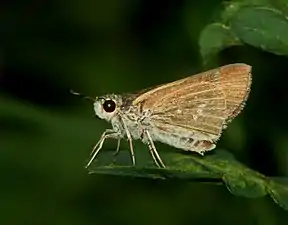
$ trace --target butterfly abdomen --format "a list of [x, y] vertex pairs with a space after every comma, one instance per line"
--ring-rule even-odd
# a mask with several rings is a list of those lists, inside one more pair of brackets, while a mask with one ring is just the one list
[[205, 135], [201, 136], [201, 134], [195, 134], [190, 133], [190, 134], [186, 133], [186, 135], [182, 134], [180, 135], [175, 132], [172, 132], [173, 134], [170, 132], [166, 132], [163, 130], [157, 129], [157, 132], [153, 132], [153, 139], [158, 141], [169, 145], [186, 151], [192, 151], [197, 152], [201, 154], [204, 152], [209, 151], [215, 148], [216, 145], [213, 143], [212, 139], [208, 139]]

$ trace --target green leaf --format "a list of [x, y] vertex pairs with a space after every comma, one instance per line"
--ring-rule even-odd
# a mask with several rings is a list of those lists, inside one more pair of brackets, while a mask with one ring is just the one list
[[121, 151], [118, 156], [113, 158], [113, 151], [103, 150], [88, 169], [91, 174], [100, 174], [124, 176], [137, 177], [153, 179], [177, 179], [198, 182], [207, 182], [215, 184], [225, 184], [227, 188], [232, 194], [249, 198], [255, 198], [262, 197], [269, 194], [275, 202], [288, 211], [288, 187], [274, 179], [270, 179], [259, 173], [250, 169], [236, 160], [233, 155], [223, 150], [218, 149], [208, 153], [204, 157], [197, 154], [178, 151], [170, 152], [160, 152], [161, 157], [166, 165], [166, 168], [157, 168], [150, 157], [148, 160], [149, 155], [143, 153], [143, 151], [139, 152], [142, 157], [138, 156], [137, 160], [141, 159], [135, 167], [131, 165], [129, 151]]
[[227, 3], [221, 13], [219, 20], [206, 26], [202, 31], [199, 39], [200, 51], [205, 64], [206, 63], [215, 58], [218, 53], [226, 48], [237, 45], [247, 44], [278, 55], [288, 55], [288, 18], [286, 15], [288, 12], [288, 3], [283, 0], [276, 1], [258, 0], [253, 1], [247, 0], [243, 1], [234, 1]]
[[[225, 6], [222, 12], [221, 13], [221, 22], [226, 24], [226, 22], [230, 23], [229, 22], [234, 15], [242, 8], [247, 7], [252, 7], [261, 6], [272, 7], [271, 1], [271, 0], [233, 0], [235, 1], [224, 2], [224, 6]], [[272, 0], [272, 2], [274, 2], [274, 0]]]
[[240, 45], [241, 43], [231, 29], [223, 24], [218, 23], [214, 23], [209, 25], [205, 27], [205, 29], [201, 32], [199, 41], [200, 51], [203, 58], [205, 64], [206, 64], [218, 54], [218, 53], [226, 48], [237, 45]]
[[231, 20], [231, 28], [233, 31], [241, 40], [243, 42], [270, 52], [280, 55], [288, 55], [288, 19], [279, 11], [271, 8], [257, 7], [244, 7], [235, 14]]
[[270, 0], [272, 6], [281, 11], [286, 15], [287, 15], [288, 11], [288, 1], [286, 0]]

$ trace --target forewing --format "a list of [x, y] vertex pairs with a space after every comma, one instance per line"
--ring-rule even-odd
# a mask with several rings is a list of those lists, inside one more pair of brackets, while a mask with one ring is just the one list
[[150, 109], [152, 113], [150, 118], [154, 125], [163, 128], [164, 124], [190, 130], [198, 131], [216, 136], [220, 136], [224, 124], [232, 120], [241, 111], [249, 93], [251, 82], [251, 67], [245, 64], [231, 64], [186, 78], [170, 83], [159, 86], [137, 97], [131, 104], [141, 104], [143, 110]]
[[239, 114], [243, 108], [247, 99], [249, 95], [252, 81], [251, 66], [244, 64], [233, 64], [231, 65], [224, 66], [219, 69], [219, 77], [216, 82], [218, 86], [220, 86], [225, 96], [226, 104], [227, 108], [226, 110], [227, 118], [227, 122], [229, 122]]

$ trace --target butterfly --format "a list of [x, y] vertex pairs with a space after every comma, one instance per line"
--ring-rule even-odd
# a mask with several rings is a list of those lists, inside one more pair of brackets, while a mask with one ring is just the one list
[[[249, 95], [252, 81], [251, 66], [243, 63], [235, 63], [213, 69], [172, 82], [149, 88], [133, 94], [109, 94], [93, 98], [85, 97], [93, 100], [95, 113], [98, 117], [112, 123], [112, 128], [104, 131], [99, 140], [92, 150], [91, 157], [86, 167], [89, 166], [101, 150], [106, 139], [110, 138], [118, 140], [117, 148], [115, 153], [119, 153], [120, 143], [120, 139], [127, 138], [129, 143], [132, 161], [135, 166], [135, 157], [133, 145], [133, 139], [140, 139], [143, 143], [147, 145], [155, 164], [159, 167], [165, 167], [165, 165], [156, 149], [154, 142], [158, 141], [183, 150], [196, 152], [202, 155], [206, 152], [214, 149], [221, 135], [222, 131], [242, 110]], [[79, 93], [73, 92], [73, 94], [80, 95]]]

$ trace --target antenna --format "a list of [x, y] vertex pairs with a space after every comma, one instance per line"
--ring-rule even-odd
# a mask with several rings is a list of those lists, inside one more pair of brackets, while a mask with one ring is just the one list
[[90, 96], [87, 96], [83, 94], [76, 92], [72, 90], [70, 90], [70, 93], [74, 95], [78, 96], [84, 99], [92, 100], [94, 103], [95, 100], [96, 99]]

